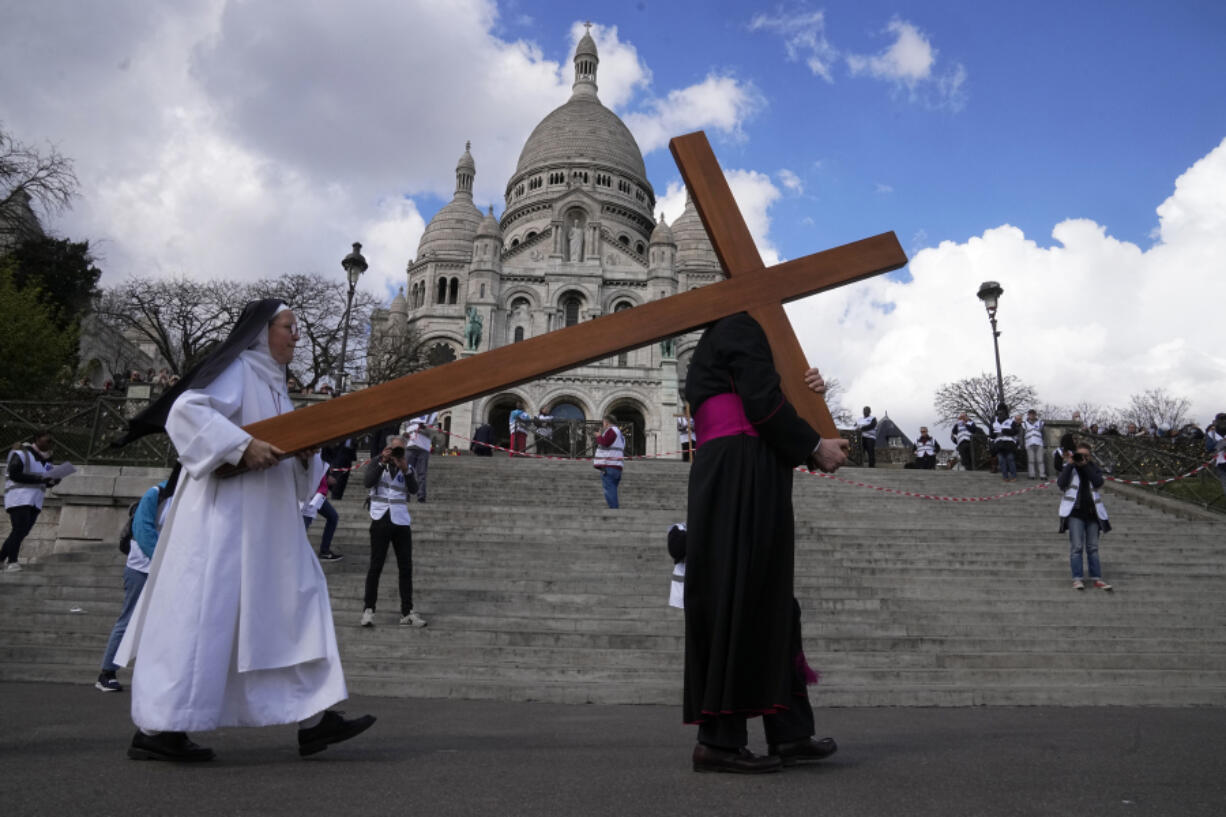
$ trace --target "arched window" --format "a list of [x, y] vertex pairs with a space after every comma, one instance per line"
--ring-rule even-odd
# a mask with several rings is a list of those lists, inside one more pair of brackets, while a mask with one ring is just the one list
[[[614, 306], [614, 312], [620, 312], [629, 309], [633, 306], [629, 301], [621, 301]], [[618, 354], [617, 366], [621, 367], [626, 367], [628, 364], [628, 353], [624, 352]]]
[[635, 243], [635, 248], [636, 252], [641, 255], [645, 252], [645, 245], [640, 241]]
[[537, 235], [537, 231], [531, 230], [525, 235], [525, 240], [529, 240]]
[[453, 277], [450, 281], [448, 304], [456, 304], [458, 295], [458, 286], [459, 282], [458, 277]]
[[581, 305], [580, 299], [576, 296], [572, 295], [564, 301], [563, 306], [565, 320], [564, 322], [565, 326], [571, 326], [579, 323], [579, 313]]
[[524, 340], [525, 335], [525, 331], [523, 326], [517, 326], [514, 330], [513, 342], [520, 342]]
[[439, 277], [437, 284], [436, 304], [442, 304], [446, 303], [447, 278], [443, 277]]
[[629, 246], [630, 240], [628, 236], [623, 234], [618, 237], [618, 241], [621, 245], [625, 246]]
[[511, 247], [513, 248], [519, 246], [521, 240], [517, 237], [511, 241]]
[[431, 367], [440, 365], [456, 360], [456, 355], [454, 349], [449, 345], [445, 343], [435, 343], [428, 348], [425, 355], [427, 364]]

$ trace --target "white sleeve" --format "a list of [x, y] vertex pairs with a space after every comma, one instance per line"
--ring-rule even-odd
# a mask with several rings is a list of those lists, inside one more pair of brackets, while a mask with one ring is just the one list
[[237, 464], [251, 439], [250, 435], [230, 418], [238, 418], [243, 396], [243, 371], [241, 362], [235, 361], [222, 372], [211, 384], [202, 389], [190, 389], [182, 393], [173, 404], [167, 418], [166, 430], [186, 471], [194, 478], [202, 478], [223, 464]]

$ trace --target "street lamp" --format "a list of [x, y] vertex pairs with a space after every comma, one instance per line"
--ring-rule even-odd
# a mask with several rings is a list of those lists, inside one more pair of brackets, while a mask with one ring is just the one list
[[347, 303], [343, 320], [341, 353], [337, 366], [336, 380], [338, 395], [344, 393], [345, 362], [347, 353], [347, 345], [351, 310], [356, 286], [361, 275], [368, 267], [366, 260], [360, 253], [361, 243], [355, 242], [352, 245], [352, 252], [348, 254], [342, 259], [341, 263], [348, 277], [348, 288]]
[[1001, 333], [997, 329], [996, 314], [999, 298], [1003, 293], [1003, 289], [996, 281], [988, 281], [981, 284], [977, 294], [978, 298], [983, 301], [992, 327], [998, 387], [999, 404], [1005, 404], [1002, 372], [1000, 360], [998, 339]]

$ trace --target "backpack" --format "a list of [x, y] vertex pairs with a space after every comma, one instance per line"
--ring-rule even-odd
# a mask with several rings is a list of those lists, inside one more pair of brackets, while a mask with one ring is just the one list
[[[134, 516], [141, 500], [139, 499], [129, 505], [127, 520], [119, 535], [117, 544], [120, 552], [126, 556], [130, 553], [131, 545], [131, 541], [133, 537], [133, 528]], [[163, 488], [159, 485], [157, 485], [159, 507], [162, 500]]]

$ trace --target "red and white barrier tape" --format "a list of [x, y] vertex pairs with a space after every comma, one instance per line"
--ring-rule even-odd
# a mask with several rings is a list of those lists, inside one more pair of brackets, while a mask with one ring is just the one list
[[[936, 501], [957, 502], [987, 502], [1017, 496], [1052, 486], [1054, 481], [1045, 481], [1033, 486], [989, 496], [961, 497], [937, 495], [908, 491], [847, 479], [830, 474], [811, 471], [799, 465], [795, 470], [808, 475], [830, 479], [849, 485], [902, 496]], [[491, 443], [480, 443], [493, 451], [501, 451], [514, 456], [564, 462], [591, 462], [595, 457], [565, 457], [516, 451]], [[1129, 480], [1103, 475], [1107, 480], [1123, 484], [1142, 486], [1155, 486], [1167, 484], [1188, 478], [1209, 467], [1212, 461], [1200, 465], [1185, 474], [1157, 481]], [[645, 460], [675, 456], [682, 451], [670, 451], [651, 455], [640, 455], [625, 457], [626, 460]], [[448, 432], [434, 426], [425, 426], [430, 429], [470, 443], [476, 441], [454, 432]], [[347, 468], [329, 468], [330, 472], [354, 471], [363, 467], [371, 460], [367, 460]]]

